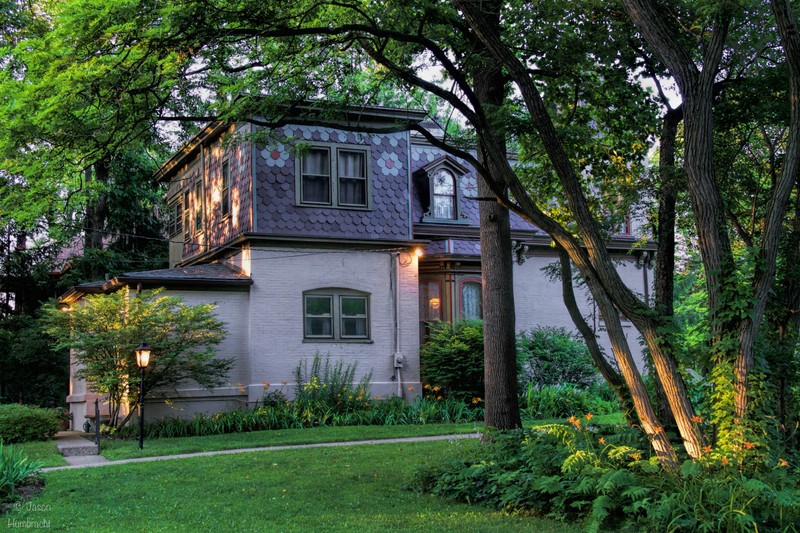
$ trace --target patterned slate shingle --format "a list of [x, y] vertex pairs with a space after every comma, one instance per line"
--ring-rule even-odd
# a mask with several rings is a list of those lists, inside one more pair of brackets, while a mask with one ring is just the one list
[[333, 142], [370, 147], [372, 209], [351, 209], [320, 206], [296, 206], [295, 181], [297, 159], [286, 144], [257, 149], [257, 231], [275, 235], [386, 240], [405, 240], [409, 238], [408, 176], [406, 167], [408, 143], [406, 133], [376, 134], [355, 133], [322, 126], [285, 126], [283, 135], [309, 142]]

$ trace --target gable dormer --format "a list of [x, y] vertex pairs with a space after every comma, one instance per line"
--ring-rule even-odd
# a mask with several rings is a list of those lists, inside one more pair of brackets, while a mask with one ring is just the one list
[[420, 168], [414, 174], [414, 179], [422, 206], [422, 222], [460, 224], [470, 224], [469, 219], [463, 208], [464, 199], [460, 184], [462, 177], [468, 174], [469, 170], [449, 156], [443, 156]]

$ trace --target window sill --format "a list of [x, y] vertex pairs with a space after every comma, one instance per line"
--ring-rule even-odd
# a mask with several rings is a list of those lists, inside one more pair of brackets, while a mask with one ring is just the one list
[[319, 208], [328, 209], [348, 210], [352, 211], [371, 211], [374, 209], [370, 206], [365, 207], [361, 206], [345, 206], [325, 204], [295, 203], [296, 207], [306, 208], [310, 208], [321, 209]]
[[310, 339], [304, 338], [302, 342], [312, 344], [318, 344], [322, 343], [327, 344], [374, 344], [374, 340], [369, 339]]
[[422, 222], [425, 223], [443, 224], [464, 225], [472, 225], [472, 221], [464, 219], [443, 219], [428, 217], [423, 217]]

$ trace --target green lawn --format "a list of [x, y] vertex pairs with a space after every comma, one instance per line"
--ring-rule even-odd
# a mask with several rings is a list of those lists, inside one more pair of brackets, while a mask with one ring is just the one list
[[430, 442], [303, 449], [184, 459], [51, 472], [46, 475], [46, 488], [42, 495], [2, 517], [1, 523], [10, 527], [28, 520], [61, 531], [357, 531], [361, 532], [406, 531], [498, 531], [570, 532], [575, 526], [528, 517], [510, 516], [485, 508], [456, 503], [404, 489], [413, 481], [413, 472], [422, 461], [439, 463], [464, 454], [464, 446], [476, 446], [475, 441], [453, 443], [438, 441]]
[[195, 437], [167, 438], [145, 440], [143, 451], [138, 449], [138, 440], [103, 440], [101, 454], [110, 460], [221, 450], [299, 444], [331, 442], [343, 442], [363, 440], [454, 434], [476, 433], [482, 431], [483, 427], [481, 423], [466, 423], [462, 424], [440, 424], [385, 426], [347, 426], [281, 430], [274, 430]]
[[42, 441], [21, 443], [10, 445], [16, 450], [22, 450], [27, 457], [33, 461], [40, 461], [43, 467], [49, 467], [66, 465], [68, 463], [59, 452], [53, 439], [49, 441]]

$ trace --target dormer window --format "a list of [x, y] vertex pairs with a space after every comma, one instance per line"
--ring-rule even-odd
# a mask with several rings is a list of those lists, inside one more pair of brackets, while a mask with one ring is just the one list
[[433, 214], [434, 218], [452, 220], [456, 219], [456, 195], [455, 176], [447, 169], [441, 168], [436, 171], [432, 177], [433, 187], [432, 196], [433, 194]]
[[414, 176], [423, 210], [422, 222], [452, 223], [469, 224], [468, 217], [462, 210], [461, 180], [469, 171], [450, 157], [445, 156], [438, 159], [417, 171]]
[[309, 147], [299, 158], [297, 181], [297, 205], [326, 206], [347, 209], [366, 209], [370, 207], [369, 165], [370, 155], [369, 147], [356, 146], [341, 144], [328, 143]]

